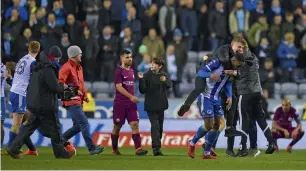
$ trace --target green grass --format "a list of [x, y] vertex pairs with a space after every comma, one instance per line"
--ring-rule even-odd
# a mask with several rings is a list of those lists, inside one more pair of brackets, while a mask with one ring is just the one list
[[156, 169], [163, 170], [168, 170], [172, 169], [179, 170], [190, 170], [194, 169], [201, 170], [207, 169], [214, 170], [216, 169], [231, 170], [235, 169], [240, 170], [246, 169], [259, 170], [264, 169], [268, 170], [277, 169], [281, 170], [285, 169], [292, 170], [301, 170], [306, 168], [306, 150], [296, 150], [290, 154], [285, 151], [281, 151], [271, 155], [265, 155], [263, 149], [261, 155], [256, 158], [251, 157], [235, 158], [226, 157], [223, 149], [216, 150], [218, 151], [220, 157], [216, 160], [201, 160], [201, 149], [197, 149], [197, 155], [195, 159], [189, 158], [186, 153], [186, 149], [181, 148], [179, 149], [175, 148], [162, 149], [165, 156], [157, 157], [152, 156], [152, 152], [150, 150], [148, 156], [134, 156], [134, 149], [130, 148], [124, 148], [120, 149], [122, 156], [113, 156], [109, 147], [100, 156], [89, 156], [88, 151], [84, 148], [77, 148], [77, 156], [75, 156], [71, 159], [67, 160], [59, 159], [54, 158], [51, 148], [38, 148], [39, 156], [26, 156], [19, 160], [12, 159], [10, 156], [1, 156], [1, 169], [8, 170], [26, 170], [30, 169], [33, 170], [37, 169], [44, 170], [58, 169], [67, 170], [65, 169], [74, 170], [86, 170], [90, 169], [101, 170], [116, 169], [123, 170], [139, 170], [137, 169], [150, 170]]

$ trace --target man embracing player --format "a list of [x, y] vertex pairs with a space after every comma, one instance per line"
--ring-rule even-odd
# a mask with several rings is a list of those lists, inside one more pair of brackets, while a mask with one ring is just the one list
[[138, 98], [134, 94], [134, 71], [131, 67], [132, 63], [132, 53], [130, 49], [125, 49], [121, 52], [120, 57], [121, 65], [116, 69], [115, 74], [115, 79], [116, 95], [114, 100], [113, 113], [113, 119], [114, 125], [111, 136], [112, 141], [113, 155], [121, 155], [118, 149], [118, 142], [120, 130], [125, 121], [126, 118], [132, 130], [132, 139], [133, 139], [136, 151], [135, 155], [141, 156], [146, 155], [149, 151], [141, 149], [141, 139], [139, 131], [139, 117], [138, 113], [137, 104], [139, 102]]

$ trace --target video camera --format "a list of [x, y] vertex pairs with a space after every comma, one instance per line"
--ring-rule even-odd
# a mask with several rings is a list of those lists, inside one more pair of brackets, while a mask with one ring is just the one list
[[69, 85], [64, 85], [64, 91], [60, 93], [59, 94], [59, 99], [62, 99], [60, 100], [65, 101], [72, 100], [72, 98], [78, 96], [78, 92], [79, 88], [78, 86], [74, 86], [74, 84], [67, 84]]

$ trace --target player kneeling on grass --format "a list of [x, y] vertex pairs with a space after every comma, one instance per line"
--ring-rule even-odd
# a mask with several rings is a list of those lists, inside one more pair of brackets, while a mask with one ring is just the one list
[[[204, 150], [203, 159], [217, 159], [210, 152], [213, 145], [218, 136], [218, 132], [220, 125], [220, 120], [223, 116], [224, 112], [222, 108], [220, 93], [224, 87], [226, 92], [227, 100], [227, 110], [229, 110], [231, 106], [232, 100], [232, 84], [230, 80], [230, 76], [223, 73], [224, 69], [221, 63], [218, 59], [213, 59], [215, 60], [210, 61], [207, 65], [203, 66], [197, 75], [200, 77], [206, 78], [206, 89], [202, 96], [204, 101], [203, 105], [204, 107], [202, 112], [201, 110], [201, 115], [204, 120], [204, 126], [200, 126], [196, 134], [193, 138], [188, 144], [188, 154], [191, 158], [195, 158], [195, 145], [197, 141], [208, 133], [207, 141]], [[238, 68], [241, 64], [242, 59], [238, 57], [234, 56], [231, 60], [232, 67]]]
[[125, 121], [126, 118], [132, 130], [132, 139], [133, 139], [136, 151], [136, 155], [143, 156], [141, 155], [146, 155], [148, 151], [141, 148], [141, 138], [139, 132], [139, 119], [137, 107], [136, 103], [140, 102], [134, 94], [134, 71], [131, 67], [132, 63], [132, 53], [130, 49], [124, 49], [121, 54], [120, 58], [121, 62], [121, 66], [116, 69], [115, 74], [115, 79], [116, 95], [114, 100], [113, 111], [113, 119], [114, 125], [111, 136], [113, 152], [116, 156], [121, 154], [118, 149], [118, 142], [120, 130]]
[[[286, 147], [286, 149], [290, 154], [292, 150], [292, 147], [300, 140], [301, 140], [304, 134], [304, 131], [302, 130], [302, 126], [295, 108], [291, 107], [291, 103], [289, 99], [286, 98], [282, 100], [282, 106], [276, 109], [273, 120], [272, 127], [272, 135], [275, 140], [276, 143], [278, 138], [282, 138], [293, 139], [291, 143]], [[293, 118], [296, 122], [297, 124], [296, 128], [292, 126], [292, 122]]]

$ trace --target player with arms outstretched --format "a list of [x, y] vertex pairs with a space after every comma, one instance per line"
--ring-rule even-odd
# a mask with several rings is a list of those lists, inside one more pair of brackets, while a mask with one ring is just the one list
[[[40, 43], [36, 41], [31, 41], [28, 46], [29, 46], [28, 50], [28, 54], [21, 58], [18, 62], [16, 66], [16, 69], [13, 78], [12, 86], [10, 90], [10, 95], [9, 99], [12, 105], [13, 117], [13, 121], [11, 129], [10, 128], [8, 147], [11, 144], [17, 135], [22, 124], [23, 119], [24, 115], [28, 112], [26, 108], [26, 98], [27, 90], [30, 78], [31, 70], [31, 64], [37, 59], [35, 59], [38, 54], [40, 51]], [[27, 155], [38, 155], [38, 154], [30, 138], [25, 141], [25, 143], [29, 149], [23, 154]]]
[[[272, 127], [272, 135], [276, 143], [277, 139], [284, 138], [291, 139], [289, 138], [293, 139], [290, 144], [286, 147], [286, 150], [290, 153], [292, 152], [292, 148], [297, 142], [301, 140], [304, 134], [304, 132], [302, 129], [302, 125], [298, 117], [300, 117], [296, 113], [296, 109], [293, 108], [289, 99], [286, 98], [282, 100], [282, 106], [276, 109], [273, 120]], [[295, 120], [297, 124], [296, 128], [292, 126], [292, 121]]]
[[114, 155], [119, 155], [121, 154], [118, 149], [118, 142], [120, 130], [126, 119], [128, 122], [132, 130], [132, 139], [133, 139], [136, 151], [136, 155], [141, 156], [146, 155], [148, 151], [141, 148], [141, 138], [139, 132], [139, 120], [138, 111], [136, 103], [140, 102], [134, 94], [134, 71], [131, 67], [132, 63], [132, 52], [128, 49], [124, 49], [121, 54], [120, 58], [121, 62], [121, 66], [116, 69], [115, 74], [115, 79], [116, 95], [114, 100], [113, 113], [113, 119], [114, 125], [111, 136], [113, 152]]
[[[206, 78], [206, 89], [202, 96], [203, 101], [204, 99], [203, 105], [204, 107], [202, 111], [200, 112], [204, 120], [204, 126], [200, 126], [197, 131], [195, 135], [192, 139], [188, 144], [188, 154], [191, 158], [195, 158], [195, 145], [197, 141], [208, 133], [207, 137], [207, 141], [204, 150], [203, 159], [215, 159], [217, 158], [210, 153], [211, 149], [218, 135], [218, 131], [220, 126], [220, 120], [223, 116], [224, 112], [221, 105], [221, 99], [220, 92], [225, 88], [227, 99], [226, 104], [227, 102], [227, 110], [229, 110], [231, 106], [232, 102], [232, 84], [230, 80], [230, 76], [223, 73], [224, 67], [218, 59], [214, 59], [206, 65], [201, 68], [197, 75], [202, 78]], [[232, 67], [238, 68], [241, 64], [242, 58], [241, 60], [241, 55], [236, 54], [231, 60]]]

